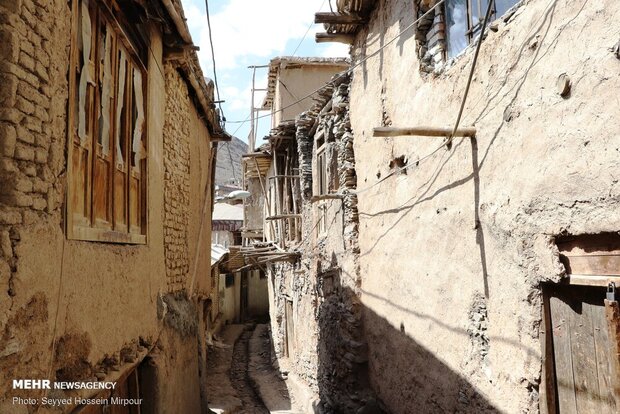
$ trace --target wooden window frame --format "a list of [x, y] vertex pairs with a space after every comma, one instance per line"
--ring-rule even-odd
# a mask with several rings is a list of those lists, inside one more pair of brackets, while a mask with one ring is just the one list
[[318, 177], [317, 184], [317, 195], [325, 195], [329, 193], [328, 184], [328, 180], [327, 155], [327, 143], [324, 143], [321, 147], [317, 149], [317, 173]]
[[[467, 29], [465, 32], [466, 41], [469, 46], [476, 38], [480, 31], [486, 12], [489, 0], [465, 0], [466, 8]], [[445, 57], [447, 58], [451, 55], [450, 44], [450, 27], [447, 12], [447, 4], [444, 4], [441, 8], [445, 22], [445, 35], [446, 39], [445, 44]], [[489, 22], [495, 21], [499, 17], [497, 14], [497, 4], [494, 2]], [[462, 49], [453, 54], [452, 57], [455, 57], [461, 53], [464, 49]], [[522, 0], [514, 0], [513, 7]], [[474, 17], [478, 18], [478, 22], [474, 22]], [[477, 14], [474, 14], [474, 9]]]
[[[131, 38], [119, 22], [125, 19], [118, 15], [120, 9], [114, 0], [111, 5], [101, 0], [71, 0], [72, 21], [67, 128], [67, 158], [68, 180], [65, 215], [67, 239], [110, 243], [147, 244], [148, 211], [147, 207], [149, 158], [148, 143], [148, 69], [134, 46], [135, 40]], [[84, 134], [80, 135], [80, 107], [79, 84], [80, 71], [87, 66], [81, 61], [82, 27], [83, 16], [80, 11], [84, 4], [88, 6], [91, 31], [91, 52], [88, 65], [91, 78], [86, 87], [85, 107]], [[109, 114], [105, 122], [101, 114], [103, 90], [109, 90]], [[141, 82], [141, 110], [132, 100], [140, 94], [135, 94], [134, 85]], [[135, 124], [142, 121], [142, 129], [139, 143], [134, 145]], [[117, 106], [121, 91], [119, 78], [124, 71], [122, 107]], [[108, 123], [106, 152], [100, 140], [105, 136], [102, 130]], [[117, 152], [117, 137], [124, 142], [124, 147], [119, 145], [122, 153]], [[110, 65], [106, 71], [104, 61]], [[141, 148], [134, 152], [135, 145]]]
[[[316, 183], [314, 187], [316, 191], [315, 195], [318, 196], [327, 195], [329, 191], [328, 167], [327, 162], [327, 151], [328, 141], [325, 136], [324, 131], [320, 131], [315, 138], [316, 154]], [[321, 237], [325, 235], [327, 231], [327, 212], [328, 206], [326, 201], [322, 200], [316, 204], [317, 220], [317, 225], [316, 229], [317, 233], [317, 237]]]

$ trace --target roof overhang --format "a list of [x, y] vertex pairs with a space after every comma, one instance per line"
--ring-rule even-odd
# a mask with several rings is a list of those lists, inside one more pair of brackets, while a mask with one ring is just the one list
[[350, 58], [331, 58], [309, 57], [303, 57], [281, 56], [271, 60], [269, 65], [267, 93], [263, 101], [261, 109], [266, 110], [272, 109], [273, 102], [275, 95], [276, 85], [280, 71], [284, 69], [291, 69], [303, 67], [332, 66], [341, 67], [344, 69], [348, 67], [350, 63]]
[[180, 0], [160, 0], [166, 14], [174, 29], [168, 38], [167, 44], [165, 44], [164, 59], [168, 62], [173, 62], [182, 73], [188, 86], [193, 92], [196, 98], [198, 110], [210, 133], [211, 141], [230, 141], [233, 137], [225, 131], [221, 124], [220, 115], [216, 107], [214, 93], [215, 86], [212, 80], [204, 77], [199, 61], [197, 53], [198, 48], [193, 42]]
[[353, 43], [355, 39], [355, 35], [367, 22], [370, 14], [379, 2], [376, 0], [337, 0], [337, 12], [325, 13], [321, 12], [315, 13], [315, 23], [324, 23], [325, 33], [317, 33], [315, 39], [317, 43], [328, 42], [337, 42], [349, 44]]

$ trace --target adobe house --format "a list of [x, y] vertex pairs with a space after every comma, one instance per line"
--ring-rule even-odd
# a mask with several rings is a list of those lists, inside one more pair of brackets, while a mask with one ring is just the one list
[[[242, 164], [244, 188], [255, 196], [245, 200], [245, 222], [242, 236], [249, 240], [274, 240], [272, 235], [264, 235], [265, 217], [282, 213], [284, 207], [274, 201], [276, 186], [296, 186], [295, 182], [299, 179], [297, 164], [297, 151], [294, 136], [296, 116], [313, 106], [311, 94], [331, 79], [333, 75], [349, 67], [347, 58], [288, 57], [272, 58], [269, 65], [267, 92], [261, 109], [272, 111], [272, 132], [265, 139], [265, 143], [250, 142], [249, 153], [243, 156]], [[276, 227], [270, 224], [268, 228], [274, 232]], [[282, 144], [282, 151], [273, 151]], [[286, 183], [275, 183], [286, 179]]]
[[[203, 77], [179, 0], [145, 1], [121, 0], [16, 0], [0, 2], [0, 153], [0, 286], [0, 412], [56, 412], [52, 408], [13, 403], [12, 397], [142, 398], [141, 412], [204, 412], [207, 408], [204, 380], [206, 365], [204, 302], [199, 299], [209, 295], [210, 283], [198, 283], [210, 277], [209, 241], [211, 237], [212, 179], [216, 142], [231, 138], [222, 130], [213, 101], [213, 84]], [[116, 381], [115, 391], [88, 390], [70, 391], [12, 389], [13, 378], [59, 381]], [[104, 413], [102, 404], [79, 407], [74, 403], [61, 406], [62, 412]], [[116, 412], [135, 410], [136, 406], [118, 406]]]
[[[219, 310], [217, 317], [220, 325], [236, 323], [242, 323], [252, 320], [263, 320], [268, 317], [269, 309], [267, 282], [266, 276], [261, 269], [246, 268], [243, 257], [240, 252], [242, 248], [242, 240], [241, 231], [244, 220], [244, 206], [241, 200], [227, 200], [223, 199], [232, 191], [239, 191], [238, 187], [231, 187], [219, 186], [219, 194], [221, 199], [215, 203], [212, 219], [212, 254], [214, 258], [220, 256], [213, 271], [217, 273], [219, 282]], [[220, 258], [225, 255], [224, 259]]]
[[[350, 78], [346, 73], [348, 66], [344, 59], [333, 59], [338, 65], [333, 66], [330, 76], [316, 81], [311, 70], [306, 80], [304, 67], [295, 71], [296, 82], [285, 83], [289, 90], [303, 84], [307, 93], [319, 90], [311, 99], [299, 102], [288, 102], [274, 110], [275, 116], [292, 118], [280, 121], [265, 139], [266, 143], [253, 153], [246, 154], [243, 159], [246, 187], [253, 195], [245, 200], [246, 222], [243, 235], [247, 242], [242, 250], [247, 265], [263, 269], [268, 275], [270, 306], [271, 335], [279, 369], [286, 373], [299, 410], [328, 409], [327, 399], [337, 402], [342, 412], [356, 412], [367, 400], [351, 403], [347, 396], [348, 391], [371, 395], [361, 382], [352, 379], [352, 366], [347, 358], [364, 359], [363, 344], [355, 348], [345, 344], [343, 336], [361, 341], [361, 314], [353, 303], [355, 295], [338, 286], [341, 274], [350, 275], [357, 273], [355, 258], [357, 223], [354, 194], [341, 195], [355, 188], [355, 170], [348, 110], [348, 89]], [[279, 94], [289, 95], [287, 88], [269, 88], [265, 102], [283, 102]], [[284, 108], [294, 103], [300, 111], [293, 115], [282, 115]], [[315, 58], [303, 58], [310, 67]], [[280, 84], [277, 76], [269, 85]], [[287, 76], [283, 69], [278, 76]]]
[[[489, 9], [487, 1], [366, 1], [339, 0], [333, 13], [318, 13], [315, 20], [326, 25], [316, 40], [345, 42], [351, 45], [352, 75], [349, 96], [359, 220], [359, 271], [351, 276], [359, 288], [351, 288], [359, 298], [368, 363], [363, 373], [381, 406], [390, 413], [431, 412], [479, 413], [483, 412], [614, 413], [620, 408], [619, 317], [617, 296], [612, 291], [620, 282], [620, 224], [618, 171], [618, 45], [620, 5], [617, 1], [555, 0], [497, 0]], [[319, 368], [310, 364], [303, 373]], [[312, 287], [312, 279], [300, 284]]]

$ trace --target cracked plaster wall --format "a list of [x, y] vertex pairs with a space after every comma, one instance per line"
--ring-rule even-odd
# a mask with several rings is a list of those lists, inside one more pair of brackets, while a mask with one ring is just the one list
[[[351, 115], [359, 190], [365, 190], [391, 171], [390, 162], [403, 154], [411, 166], [405, 174], [397, 174], [372, 189], [359, 194], [361, 294], [365, 310], [371, 384], [392, 413], [408, 413], [411, 406], [423, 407], [430, 412], [537, 412], [541, 363], [539, 338], [541, 317], [541, 282], [558, 280], [564, 275], [553, 240], [556, 235], [620, 231], [620, 214], [618, 100], [620, 60], [611, 52], [619, 37], [620, 2], [612, 1], [525, 0], [508, 22], [499, 19], [498, 30], [489, 33], [483, 44], [461, 125], [476, 125], [477, 140], [456, 139], [451, 150], [444, 148], [420, 163], [414, 162], [440, 147], [441, 139], [422, 137], [373, 138], [371, 132], [388, 118], [394, 127], [451, 126], [455, 122], [474, 52], [470, 47], [434, 77], [420, 74], [414, 32], [408, 33], [354, 70], [351, 97]], [[405, 1], [382, 1], [372, 15], [369, 25], [358, 34], [353, 50], [353, 63], [377, 50], [415, 18]], [[569, 97], [561, 97], [555, 81], [564, 72], [573, 80]], [[435, 358], [443, 371], [428, 369]]]

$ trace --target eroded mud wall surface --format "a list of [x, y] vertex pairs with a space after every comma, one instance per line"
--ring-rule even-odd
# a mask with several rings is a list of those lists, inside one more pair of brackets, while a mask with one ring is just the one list
[[[7, 412], [29, 408], [12, 406], [11, 396], [43, 397], [45, 390], [34, 396], [31, 390], [12, 390], [11, 379], [27, 378], [72, 381], [95, 381], [113, 377], [139, 362], [147, 352], [155, 350], [166, 359], [178, 352], [178, 357], [164, 364], [165, 369], [183, 372], [183, 381], [161, 377], [175, 401], [191, 413], [196, 405], [198, 376], [192, 367], [198, 357], [195, 329], [177, 328], [166, 322], [165, 302], [172, 298], [189, 306], [182, 319], [194, 320], [195, 311], [182, 291], [188, 288], [201, 222], [204, 228], [203, 245], [210, 239], [210, 215], [202, 222], [203, 203], [211, 196], [204, 190], [208, 180], [210, 147], [208, 131], [193, 105], [187, 89], [177, 88], [184, 96], [166, 94], [166, 83], [178, 88], [178, 74], [165, 79], [161, 36], [158, 25], [150, 27], [149, 69], [145, 102], [148, 137], [147, 242], [144, 246], [67, 240], [64, 223], [67, 174], [66, 145], [71, 12], [67, 1], [14, 0], [0, 2], [0, 184], [0, 215], [0, 411]], [[183, 191], [185, 206], [180, 219], [185, 227], [184, 242], [171, 241], [176, 256], [166, 256], [164, 233], [164, 182], [180, 176], [184, 184], [178, 191]], [[166, 170], [163, 134], [167, 99], [177, 100], [175, 107], [184, 106], [183, 120], [189, 125], [172, 150], [183, 157], [184, 163]], [[209, 273], [209, 259], [200, 259], [197, 268], [198, 274]], [[185, 272], [181, 277], [175, 272], [178, 268]], [[173, 296], [165, 297], [166, 292], [175, 292]]]
[[[618, 99], [620, 62], [611, 50], [618, 41], [618, 30], [611, 30], [620, 17], [620, 3], [613, 1], [526, 0], [507, 21], [500, 19], [495, 31], [490, 31], [482, 46], [462, 123], [477, 127], [477, 140], [456, 139], [451, 150], [441, 147], [441, 138], [411, 137], [373, 138], [374, 127], [454, 126], [474, 54], [471, 47], [435, 74], [420, 73], [414, 31], [405, 34], [354, 70], [351, 94], [351, 115], [358, 180], [360, 225], [359, 234], [361, 289], [372, 386], [392, 413], [409, 413], [412, 407], [425, 407], [430, 412], [537, 412], [540, 375], [541, 281], [558, 281], [563, 273], [553, 241], [554, 235], [618, 232], [620, 220], [618, 180], [614, 172], [619, 168]], [[353, 64], [378, 50], [416, 18], [410, 1], [381, 1], [353, 47]], [[556, 81], [565, 72], [572, 81], [571, 92], [562, 97]], [[404, 163], [411, 167], [364, 191]]]
[[[150, 221], [148, 225], [149, 245], [129, 246], [66, 240], [64, 229], [64, 202], [66, 191], [66, 111], [68, 95], [67, 77], [70, 45], [70, 10], [66, 1], [26, 1], [2, 2], [0, 9], [2, 56], [3, 95], [1, 117], [3, 156], [1, 170], [2, 184], [1, 217], [3, 258], [0, 262], [3, 297], [0, 301], [3, 350], [1, 392], [4, 397], [12, 396], [10, 380], [14, 378], [54, 378], [59, 376], [71, 380], [87, 380], [95, 378], [96, 373], [106, 372], [108, 365], [123, 365], [119, 352], [126, 348], [134, 353], [153, 343], [157, 332], [156, 304], [159, 287], [164, 285], [161, 219], [162, 197], [156, 188], [160, 187], [163, 175], [155, 163], [149, 182]], [[149, 110], [163, 111], [163, 81], [155, 71], [149, 78]], [[156, 156], [161, 153], [161, 130], [156, 121], [147, 124], [153, 139], [149, 140], [149, 151]], [[152, 48], [161, 50], [155, 37]]]
[[[322, 412], [355, 412], [362, 407], [372, 403], [373, 393], [367, 386], [367, 346], [363, 337], [363, 309], [359, 298], [360, 292], [357, 198], [354, 192], [356, 183], [355, 160], [353, 149], [354, 136], [351, 131], [349, 107], [349, 76], [345, 73], [334, 77], [334, 84], [324, 87], [314, 108], [296, 118], [296, 134], [301, 180], [303, 238], [297, 248], [300, 252], [300, 261], [294, 264], [277, 264], [272, 267], [270, 282], [272, 329], [276, 353], [283, 368], [296, 376], [309, 396], [314, 394], [314, 405]], [[312, 196], [319, 194], [314, 172], [319, 169], [315, 141], [324, 138], [329, 192], [341, 195], [318, 201]]]

